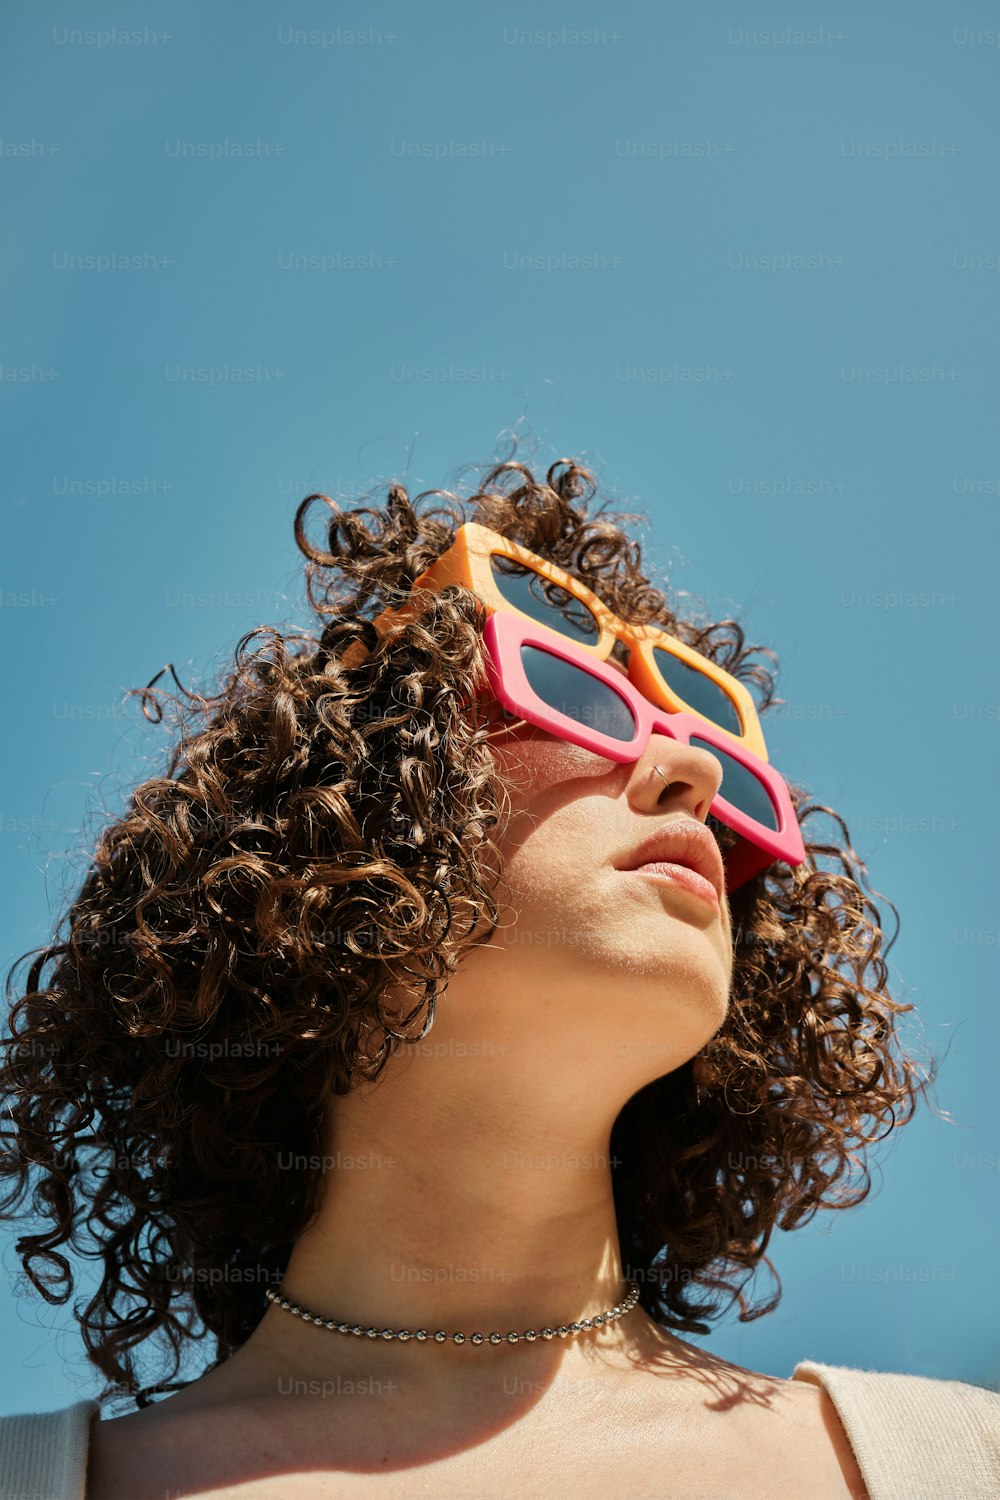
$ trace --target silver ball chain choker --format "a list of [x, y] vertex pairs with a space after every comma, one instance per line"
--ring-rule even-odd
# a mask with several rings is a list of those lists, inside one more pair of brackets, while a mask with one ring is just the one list
[[474, 1345], [515, 1344], [521, 1340], [532, 1342], [538, 1338], [547, 1339], [572, 1337], [582, 1332], [614, 1322], [630, 1311], [639, 1298], [639, 1286], [629, 1280], [627, 1295], [620, 1304], [602, 1314], [553, 1329], [527, 1330], [522, 1333], [508, 1332], [505, 1336], [495, 1331], [487, 1335], [476, 1331], [469, 1335], [459, 1332], [448, 1334], [440, 1330], [430, 1334], [425, 1328], [414, 1331], [368, 1328], [324, 1318], [304, 1310], [268, 1287], [264, 1295], [275, 1305], [287, 1310], [304, 1321], [341, 1334], [404, 1341], [412, 1339], [423, 1342], [464, 1344], [467, 1340]]

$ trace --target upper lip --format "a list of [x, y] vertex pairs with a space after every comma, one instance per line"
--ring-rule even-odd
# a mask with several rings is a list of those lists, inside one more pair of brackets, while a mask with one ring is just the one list
[[623, 870], [635, 870], [647, 864], [661, 861], [687, 866], [711, 882], [721, 902], [724, 889], [724, 867], [718, 844], [709, 829], [702, 823], [686, 818], [660, 827], [646, 838], [614, 867]]

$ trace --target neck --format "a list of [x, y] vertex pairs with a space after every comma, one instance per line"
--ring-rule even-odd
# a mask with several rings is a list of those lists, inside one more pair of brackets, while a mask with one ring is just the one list
[[[562, 1133], [544, 1132], [521, 1100], [508, 1109], [492, 1090], [489, 1102], [439, 1095], [436, 1109], [429, 1108], [423, 1071], [405, 1063], [373, 1089], [340, 1099], [326, 1135], [324, 1196], [318, 1216], [296, 1242], [281, 1286], [282, 1295], [314, 1314], [365, 1327], [490, 1334], [567, 1326], [619, 1306], [628, 1291], [619, 1251], [611, 1180], [610, 1121], [583, 1132], [564, 1121]], [[466, 1071], [489, 1066], [489, 1057], [466, 1060]]]
[[[566, 1057], [562, 1004], [540, 1005], [529, 1028], [509, 998], [493, 995], [467, 1007], [457, 1001], [439, 1014], [430, 1036], [392, 1058], [378, 1082], [329, 1100], [319, 1210], [292, 1247], [280, 1295], [321, 1319], [384, 1329], [466, 1334], [465, 1344], [359, 1338], [320, 1328], [273, 1304], [230, 1364], [262, 1382], [276, 1366], [312, 1379], [416, 1371], [430, 1385], [495, 1380], [498, 1367], [534, 1374], [553, 1360], [634, 1362], [638, 1352], [687, 1349], [636, 1305], [619, 1319], [566, 1339], [473, 1347], [468, 1335], [555, 1329], [610, 1311], [628, 1296], [628, 1276], [621, 1260], [612, 1181], [610, 1133], [622, 1105], [650, 1076], [644, 1048], [617, 1049], [610, 1069], [607, 1042], [598, 1032], [582, 1057]], [[680, 1040], [658, 1049], [655, 1063], [665, 1071], [684, 1060], [686, 1039], [680, 1026]], [[315, 1163], [282, 1162], [298, 1172]]]

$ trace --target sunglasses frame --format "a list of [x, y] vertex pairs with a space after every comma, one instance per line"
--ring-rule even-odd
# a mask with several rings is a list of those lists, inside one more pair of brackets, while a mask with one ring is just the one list
[[[635, 761], [642, 755], [653, 732], [658, 732], [689, 746], [693, 738], [707, 743], [740, 764], [762, 784], [777, 817], [778, 829], [768, 829], [718, 794], [708, 811], [738, 835], [738, 843], [723, 854], [727, 888], [731, 893], [777, 859], [795, 867], [806, 860], [806, 852], [790, 792], [780, 773], [725, 731], [700, 716], [684, 712], [662, 712], [620, 672], [577, 644], [513, 609], [496, 610], [486, 622], [483, 633], [488, 691], [504, 708], [526, 722], [582, 748], [618, 762]], [[636, 724], [635, 736], [626, 744], [548, 706], [529, 684], [520, 651], [526, 645], [541, 649], [583, 670], [613, 689], [627, 703]]]
[[[504, 597], [495, 581], [489, 558], [497, 554], [528, 567], [569, 594], [590, 610], [599, 628], [599, 639], [592, 645], [559, 635], [599, 662], [609, 658], [617, 640], [629, 649], [628, 677], [640, 694], [669, 713], [688, 713], [710, 726], [729, 741], [767, 762], [768, 753], [754, 700], [744, 684], [706, 657], [657, 626], [629, 624], [613, 613], [593, 592], [571, 574], [489, 528], [473, 521], [461, 524], [450, 547], [412, 583], [411, 597], [401, 608], [385, 610], [372, 621], [380, 638], [401, 628], [419, 616], [427, 604], [415, 596], [420, 588], [439, 592], [455, 584], [472, 590], [491, 613], [503, 609], [531, 622], [532, 618]], [[691, 707], [666, 683], [655, 663], [654, 647], [663, 648], [686, 666], [709, 677], [732, 702], [744, 732], [738, 736]], [[359, 641], [344, 654], [344, 664], [350, 667], [363, 657], [366, 649]]]

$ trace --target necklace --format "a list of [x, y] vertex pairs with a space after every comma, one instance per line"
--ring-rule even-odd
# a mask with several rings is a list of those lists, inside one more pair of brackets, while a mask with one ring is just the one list
[[448, 1334], [440, 1330], [431, 1334], [425, 1328], [414, 1331], [366, 1328], [332, 1319], [325, 1319], [296, 1305], [268, 1287], [264, 1295], [275, 1305], [287, 1310], [304, 1321], [341, 1334], [404, 1341], [414, 1339], [420, 1342], [429, 1341], [441, 1344], [450, 1341], [456, 1344], [470, 1343], [477, 1346], [482, 1344], [499, 1345], [505, 1342], [513, 1345], [523, 1339], [531, 1342], [540, 1337], [547, 1340], [555, 1337], [564, 1338], [614, 1322], [630, 1311], [639, 1298], [639, 1286], [629, 1280], [627, 1296], [620, 1303], [605, 1313], [553, 1329], [545, 1328], [539, 1332], [531, 1328], [523, 1333], [509, 1332], [505, 1335], [495, 1332], [485, 1335], [481, 1332]]

